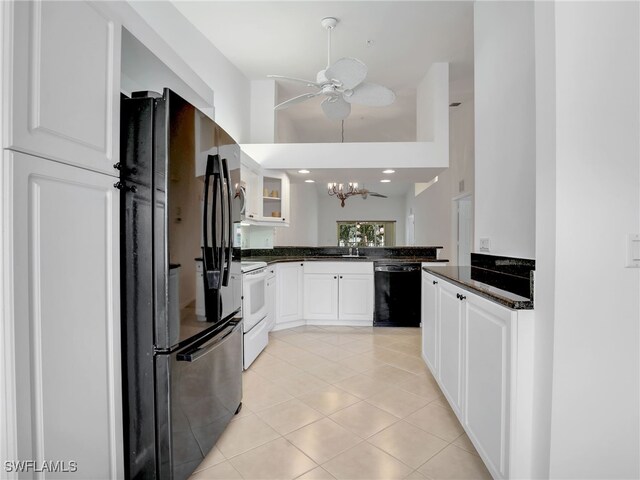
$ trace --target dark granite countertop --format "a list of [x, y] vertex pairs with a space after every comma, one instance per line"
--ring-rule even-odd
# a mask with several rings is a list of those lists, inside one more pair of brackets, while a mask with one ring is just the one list
[[533, 309], [533, 300], [529, 298], [504, 289], [499, 287], [509, 288], [512, 289], [514, 283], [522, 283], [523, 277], [476, 267], [462, 266], [429, 266], [422, 269], [427, 272], [451, 282], [467, 290], [512, 309], [521, 310], [528, 310]]
[[331, 256], [250, 256], [246, 260], [257, 261], [263, 261], [269, 264], [288, 262], [319, 261], [345, 261], [368, 262], [375, 262], [404, 263], [421, 263], [430, 262], [447, 263], [448, 259], [437, 259], [430, 257], [379, 257], [365, 256], [353, 257]]

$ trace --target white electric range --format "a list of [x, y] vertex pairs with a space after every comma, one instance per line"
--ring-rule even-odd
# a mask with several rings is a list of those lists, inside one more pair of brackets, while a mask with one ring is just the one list
[[246, 370], [268, 344], [268, 327], [266, 319], [267, 313], [266, 287], [267, 279], [266, 263], [257, 261], [241, 261], [242, 281], [242, 308], [243, 316], [244, 346], [243, 352], [244, 362], [244, 368]]

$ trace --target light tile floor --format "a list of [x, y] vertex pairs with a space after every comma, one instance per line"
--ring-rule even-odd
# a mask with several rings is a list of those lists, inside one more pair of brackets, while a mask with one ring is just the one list
[[307, 479], [311, 480], [330, 479], [490, 479], [490, 475], [447, 403], [420, 356], [420, 330], [411, 328], [327, 327], [306, 326], [271, 333], [268, 347], [243, 375], [244, 394], [242, 411], [236, 416], [211, 452], [192, 476], [191, 480], [212, 479]]

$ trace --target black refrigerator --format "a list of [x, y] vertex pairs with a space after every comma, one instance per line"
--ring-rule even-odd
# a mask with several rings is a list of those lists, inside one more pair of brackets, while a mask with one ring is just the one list
[[240, 149], [231, 137], [208, 117], [171, 90], [165, 89], [161, 95], [153, 92], [137, 92], [121, 99], [121, 131], [120, 180], [116, 185], [121, 192], [122, 360], [123, 367], [125, 464], [126, 477], [132, 479], [185, 479], [194, 470], [215, 443], [241, 405], [242, 393], [242, 327], [240, 290], [229, 284], [230, 273], [239, 259], [240, 249], [233, 246], [234, 229], [239, 228], [240, 214], [235, 193], [240, 181]]

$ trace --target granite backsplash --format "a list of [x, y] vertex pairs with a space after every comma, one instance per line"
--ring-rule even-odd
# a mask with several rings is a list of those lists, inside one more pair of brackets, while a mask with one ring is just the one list
[[[293, 246], [279, 247], [277, 246], [272, 249], [258, 249], [242, 250], [242, 257], [270, 257], [283, 256], [307, 257], [337, 256], [349, 254], [349, 247], [299, 247]], [[402, 247], [359, 247], [359, 255], [363, 256], [381, 258], [410, 257], [437, 258], [437, 251], [444, 247], [438, 246], [412, 247], [404, 246]]]
[[471, 253], [471, 279], [494, 286], [501, 289], [532, 299], [534, 294], [534, 282], [535, 260], [512, 257], [498, 256], [486, 254]]

